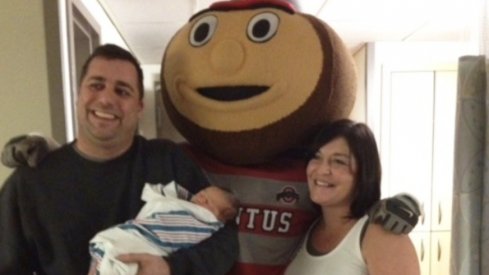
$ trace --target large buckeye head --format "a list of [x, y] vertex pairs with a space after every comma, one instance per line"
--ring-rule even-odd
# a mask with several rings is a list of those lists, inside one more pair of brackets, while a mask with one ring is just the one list
[[174, 125], [189, 142], [222, 162], [233, 164], [254, 164], [267, 161], [279, 154], [300, 145], [311, 137], [319, 124], [348, 116], [354, 103], [356, 85], [355, 68], [350, 54], [336, 33], [325, 23], [312, 16], [296, 12], [287, 2], [272, 0], [243, 0], [215, 3], [210, 8], [195, 15], [175, 35], [166, 49], [162, 64], [161, 82], [165, 107]]

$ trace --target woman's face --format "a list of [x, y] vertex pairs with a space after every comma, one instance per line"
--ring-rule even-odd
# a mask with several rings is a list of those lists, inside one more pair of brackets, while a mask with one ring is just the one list
[[320, 148], [309, 162], [306, 170], [311, 201], [321, 206], [344, 206], [349, 207], [352, 200], [352, 196], [355, 182], [355, 177], [357, 169], [356, 159], [352, 154], [346, 140], [342, 136], [334, 139]]

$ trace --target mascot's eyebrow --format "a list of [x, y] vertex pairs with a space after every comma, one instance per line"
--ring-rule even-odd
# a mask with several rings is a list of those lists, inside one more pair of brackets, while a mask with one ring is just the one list
[[189, 20], [189, 22], [200, 15], [212, 11], [227, 11], [259, 9], [260, 8], [274, 8], [282, 10], [290, 14], [295, 14], [296, 11], [293, 5], [285, 1], [271, 0], [265, 1], [250, 0], [246, 1], [222, 1], [213, 3], [209, 8], [201, 11], [192, 16]]

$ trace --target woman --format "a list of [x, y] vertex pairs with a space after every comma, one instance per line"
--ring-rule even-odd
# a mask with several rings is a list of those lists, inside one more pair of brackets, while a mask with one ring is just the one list
[[385, 230], [379, 225], [368, 222], [367, 211], [380, 197], [381, 168], [379, 155], [374, 137], [368, 126], [345, 119], [337, 121], [325, 127], [319, 134], [313, 144], [306, 171], [311, 200], [318, 205], [322, 213], [317, 221], [312, 224], [296, 256], [284, 273], [288, 275], [299, 274], [338, 274], [359, 275], [363, 274], [376, 275], [420, 275], [419, 263], [412, 243], [407, 235], [396, 235]]

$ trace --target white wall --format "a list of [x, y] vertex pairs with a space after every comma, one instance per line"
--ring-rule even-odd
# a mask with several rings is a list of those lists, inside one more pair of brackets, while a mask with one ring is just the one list
[[364, 46], [354, 53], [354, 60], [356, 65], [357, 73], [357, 93], [355, 103], [352, 111], [350, 115], [350, 118], [356, 121], [362, 122], [366, 122], [366, 61], [366, 47]]
[[[43, 1], [19, 0], [1, 0], [0, 5], [0, 82], [2, 86], [0, 105], [1, 112], [0, 119], [0, 145], [5, 144], [11, 137], [36, 130], [47, 134], [52, 135], [52, 127], [50, 107], [47, 58], [44, 15], [43, 17]], [[11, 172], [8, 168], [0, 165], [0, 186]], [[55, 11], [53, 16], [58, 16]]]

